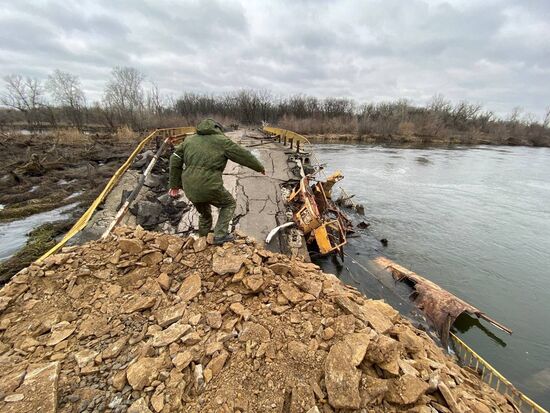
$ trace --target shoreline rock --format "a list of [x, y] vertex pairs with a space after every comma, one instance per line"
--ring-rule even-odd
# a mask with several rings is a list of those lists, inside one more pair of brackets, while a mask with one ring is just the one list
[[[369, 299], [313, 265], [261, 250], [249, 239], [239, 239], [222, 247], [195, 244], [175, 236], [119, 227], [111, 238], [74, 247], [18, 273], [0, 292], [0, 362], [4, 378], [0, 383], [0, 411], [75, 412], [79, 411], [136, 412], [263, 412], [267, 411], [302, 412], [375, 411], [394, 412], [473, 411], [514, 411], [508, 401], [444, 353], [425, 332], [418, 330], [386, 303]], [[30, 392], [31, 385], [41, 392]]]

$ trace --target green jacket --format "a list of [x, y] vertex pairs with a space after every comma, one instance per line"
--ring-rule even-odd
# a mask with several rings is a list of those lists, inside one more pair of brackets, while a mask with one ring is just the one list
[[217, 195], [223, 188], [222, 175], [228, 160], [235, 162], [262, 173], [265, 169], [258, 159], [247, 150], [226, 137], [217, 123], [211, 119], [205, 119], [198, 124], [196, 134], [186, 138], [176, 149], [170, 159], [170, 188], [183, 188], [188, 199], [193, 203], [208, 202], [216, 200]]

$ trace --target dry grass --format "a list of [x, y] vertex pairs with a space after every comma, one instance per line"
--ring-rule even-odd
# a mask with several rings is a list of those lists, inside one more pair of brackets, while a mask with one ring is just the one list
[[117, 129], [113, 137], [118, 140], [135, 140], [135, 138], [139, 135], [131, 129], [128, 125], [123, 125]]
[[91, 140], [90, 136], [83, 133], [76, 128], [69, 128], [67, 129], [60, 129], [53, 132], [53, 136], [59, 141], [65, 144], [73, 145], [88, 144]]

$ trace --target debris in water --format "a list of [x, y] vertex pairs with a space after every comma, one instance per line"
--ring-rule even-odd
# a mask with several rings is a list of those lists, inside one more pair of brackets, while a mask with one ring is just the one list
[[511, 334], [512, 330], [489, 317], [480, 310], [445, 290], [433, 282], [399, 265], [387, 258], [383, 257], [378, 257], [373, 261], [379, 265], [390, 270], [394, 278], [399, 281], [407, 281], [411, 283], [414, 289], [413, 301], [426, 315], [438, 331], [445, 348], [448, 343], [448, 337], [450, 328], [456, 319], [461, 313], [466, 312], [476, 316], [485, 320], [501, 330]]
[[357, 226], [360, 229], [367, 229], [370, 225], [371, 224], [364, 221], [362, 221], [358, 223]]

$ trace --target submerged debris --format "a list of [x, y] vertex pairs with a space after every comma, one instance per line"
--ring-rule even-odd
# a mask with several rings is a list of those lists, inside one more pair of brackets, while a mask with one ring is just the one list
[[0, 410], [4, 412], [38, 411], [49, 412], [107, 411], [116, 412], [309, 412], [370, 411], [399, 412], [515, 411], [506, 399], [481, 382], [475, 374], [458, 366], [423, 332], [416, 329], [385, 302], [370, 300], [332, 275], [320, 273], [318, 266], [261, 249], [248, 237], [215, 248], [202, 239], [196, 240], [123, 227], [114, 229], [114, 237], [66, 249], [20, 272], [0, 292]]
[[400, 281], [408, 281], [413, 284], [415, 292], [414, 297], [414, 301], [418, 307], [422, 310], [437, 329], [444, 345], [447, 346], [450, 327], [461, 313], [466, 312], [486, 320], [496, 327], [510, 334], [512, 330], [494, 320], [478, 309], [435, 284], [429, 280], [403, 267], [384, 257], [378, 257], [373, 261], [382, 267], [390, 269], [394, 278]]

